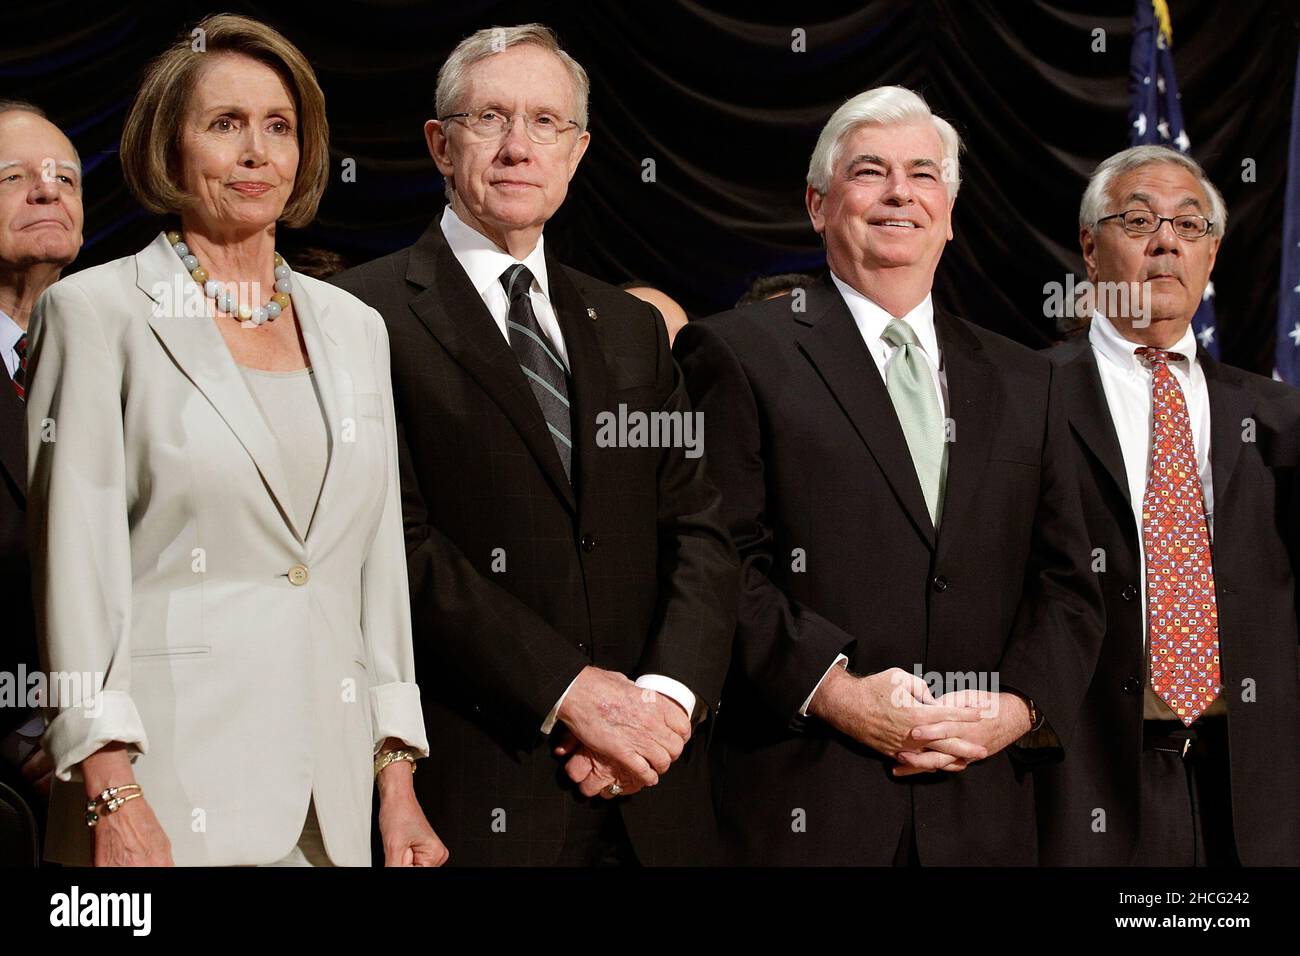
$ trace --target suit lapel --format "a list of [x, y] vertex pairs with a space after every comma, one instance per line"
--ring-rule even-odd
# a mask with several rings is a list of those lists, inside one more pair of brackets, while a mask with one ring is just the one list
[[[406, 279], [424, 289], [409, 302], [414, 313], [458, 364], [479, 383], [512, 423], [556, 491], [573, 511], [577, 507], [573, 487], [566, 475], [539, 404], [518, 363], [518, 359], [443, 237], [439, 223], [435, 221], [412, 249]], [[579, 361], [592, 366], [588, 358], [570, 353], [571, 368], [577, 370]], [[570, 330], [557, 306], [567, 343]], [[548, 276], [553, 283], [559, 276], [551, 273], [552, 265], [548, 259]]]
[[1217, 361], [1198, 346], [1198, 357], [1206, 377], [1210, 411], [1211, 446], [1210, 451], [1211, 478], [1215, 502], [1226, 501], [1226, 493], [1242, 449], [1244, 422], [1253, 413], [1250, 397], [1237, 377], [1230, 374], [1230, 369]]
[[26, 471], [26, 443], [25, 406], [19, 399], [10, 381], [0, 382], [0, 429], [0, 465], [7, 471], [16, 487], [25, 500], [27, 476]]
[[[138, 288], [155, 303], [149, 325], [178, 367], [213, 406], [247, 451], [300, 544], [304, 537], [294, 520], [278, 445], [249, 391], [221, 335], [210, 318], [205, 316], [202, 292], [190, 282], [177, 283], [182, 274], [175, 255], [162, 234], [136, 257]], [[186, 290], [184, 309], [169, 308], [178, 289]]]
[[949, 428], [948, 463], [940, 524], [957, 519], [966, 503], [974, 500], [988, 461], [993, 425], [999, 420], [1003, 395], [993, 367], [984, 354], [978, 338], [955, 318], [937, 308], [934, 312], [935, 327], [947, 383]]
[[[314, 299], [306, 289], [297, 288], [293, 295], [293, 308], [300, 327], [320, 394], [329, 438], [327, 467], [316, 510], [316, 514], [328, 514], [331, 495], [337, 491], [339, 475], [346, 474], [348, 462], [355, 448], [355, 431], [358, 426], [354, 383], [348, 371], [347, 358], [331, 331], [329, 306], [324, 302]], [[310, 527], [302, 526], [304, 536], [310, 536], [318, 526], [307, 515], [297, 516], [300, 523], [310, 522]]]
[[806, 328], [796, 335], [797, 345], [813, 365], [871, 454], [919, 534], [932, 549], [935, 544], [935, 532], [905, 438], [882, 379], [846, 304], [830, 279], [826, 278], [809, 291], [807, 313], [795, 313], [795, 321]]
[[1058, 348], [1068, 359], [1058, 367], [1071, 429], [1102, 465], [1122, 500], [1132, 507], [1126, 470], [1121, 449], [1096, 362], [1096, 357], [1087, 335], [1083, 334]]
[[550, 299], [563, 335], [570, 367], [570, 395], [572, 406], [575, 481], [578, 497], [584, 512], [593, 488], [598, 486], [596, 479], [596, 465], [600, 457], [596, 452], [596, 415], [607, 408], [607, 383], [600, 320], [588, 314], [586, 304], [562, 265], [547, 254], [547, 270]]

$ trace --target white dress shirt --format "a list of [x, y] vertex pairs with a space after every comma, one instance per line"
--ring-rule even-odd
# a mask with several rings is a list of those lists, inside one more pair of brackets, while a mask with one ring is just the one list
[[[882, 338], [885, 329], [895, 317], [831, 272], [831, 279], [843, 298], [884, 383], [887, 385], [892, 359], [899, 349]], [[946, 420], [948, 414], [948, 391], [945, 371], [934, 325], [934, 313], [931, 295], [927, 294], [924, 300], [906, 314], [898, 318], [913, 330], [932, 376], [939, 408]], [[833, 668], [847, 666], [848, 658], [840, 653], [800, 706], [799, 715], [805, 717], [812, 699]]]
[[7, 314], [0, 309], [0, 353], [3, 357], [5, 368], [11, 380], [18, 368], [19, 358], [15, 350], [18, 341], [26, 332]]
[[[502, 335], [509, 341], [507, 321], [510, 302], [500, 279], [507, 269], [520, 262], [528, 268], [534, 280], [529, 292], [532, 306], [539, 323], [565, 365], [569, 365], [566, 344], [549, 297], [549, 288], [543, 236], [539, 236], [536, 246], [521, 261], [500, 249], [494, 242], [464, 223], [448, 203], [440, 220], [440, 227], [451, 250], [490, 312]], [[680, 705], [690, 718], [694, 713], [697, 695], [680, 682], [662, 675], [646, 674], [635, 680], [637, 686], [665, 695]], [[557, 719], [558, 711], [572, 686], [572, 681], [554, 705], [541, 727], [542, 734], [550, 734]]]
[[[1142, 514], [1149, 467], [1152, 423], [1152, 374], [1150, 368], [1135, 355], [1140, 344], [1125, 339], [1107, 317], [1095, 312], [1088, 332], [1108, 408], [1121, 449], [1138, 542], [1145, 548], [1142, 524]], [[1166, 350], [1183, 355], [1188, 360], [1167, 363], [1171, 373], [1183, 392], [1190, 420], [1209, 533], [1213, 534], [1213, 491], [1210, 464], [1211, 424], [1208, 389], [1204, 372], [1197, 358], [1195, 338], [1190, 326], [1178, 341]], [[1151, 691], [1148, 682], [1145, 714], [1146, 718], [1175, 719], [1173, 713]], [[1140, 566], [1140, 591], [1143, 603], [1142, 636], [1145, 649], [1148, 626], [1145, 555]]]

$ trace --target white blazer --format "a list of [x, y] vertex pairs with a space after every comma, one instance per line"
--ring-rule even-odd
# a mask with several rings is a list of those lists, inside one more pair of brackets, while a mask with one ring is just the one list
[[[337, 865], [369, 865], [373, 755], [382, 739], [395, 736], [426, 756], [427, 744], [414, 670], [387, 333], [380, 315], [347, 292], [295, 273], [293, 305], [320, 390], [331, 446], [325, 481], [309, 534], [293, 515], [280, 450], [211, 317], [180, 314], [167, 297], [182, 287], [193, 310], [200, 298], [162, 234], [141, 253], [74, 274], [48, 289], [34, 309], [28, 369], [29, 493], [35, 607], [44, 666], [67, 691], [50, 705], [44, 744], [56, 767], [45, 856], [65, 863], [90, 863], [93, 846], [78, 763], [110, 741], [128, 743], [138, 781], [171, 841], [175, 861], [182, 865], [258, 864], [280, 860], [295, 846], [313, 796], [327, 853]], [[102, 692], [71, 700], [77, 674], [102, 679]]]

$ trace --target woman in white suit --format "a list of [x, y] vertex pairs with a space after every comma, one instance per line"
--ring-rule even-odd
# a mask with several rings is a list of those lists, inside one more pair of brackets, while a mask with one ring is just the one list
[[105, 865], [369, 865], [373, 778], [378, 777], [381, 834], [388, 865], [438, 865], [448, 856], [414, 799], [411, 776], [427, 745], [413, 662], [387, 334], [379, 314], [341, 290], [291, 272], [273, 251], [277, 222], [301, 226], [312, 219], [328, 175], [328, 135], [322, 93], [304, 56], [278, 33], [251, 19], [222, 15], [201, 22], [203, 44], [187, 33], [149, 67], [124, 129], [121, 156], [126, 182], [149, 211], [172, 216], [176, 225], [136, 255], [78, 273], [51, 287], [36, 307], [29, 351], [30, 497], [38, 626], [51, 685], [44, 745], [55, 767], [46, 857], [60, 862]]

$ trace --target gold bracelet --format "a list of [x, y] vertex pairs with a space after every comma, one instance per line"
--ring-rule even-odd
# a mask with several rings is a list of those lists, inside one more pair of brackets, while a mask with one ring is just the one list
[[382, 752], [374, 758], [374, 774], [376, 779], [382, 771], [395, 762], [404, 760], [410, 763], [412, 773], [415, 773], [417, 757], [414, 752], [408, 749], [395, 749]]
[[103, 813], [110, 814], [117, 812], [124, 803], [143, 796], [142, 788], [137, 784], [129, 784], [120, 786], [107, 788], [96, 797], [88, 800], [86, 807], [86, 822], [88, 827], [95, 827], [101, 818], [98, 810], [99, 804], [103, 803]]

